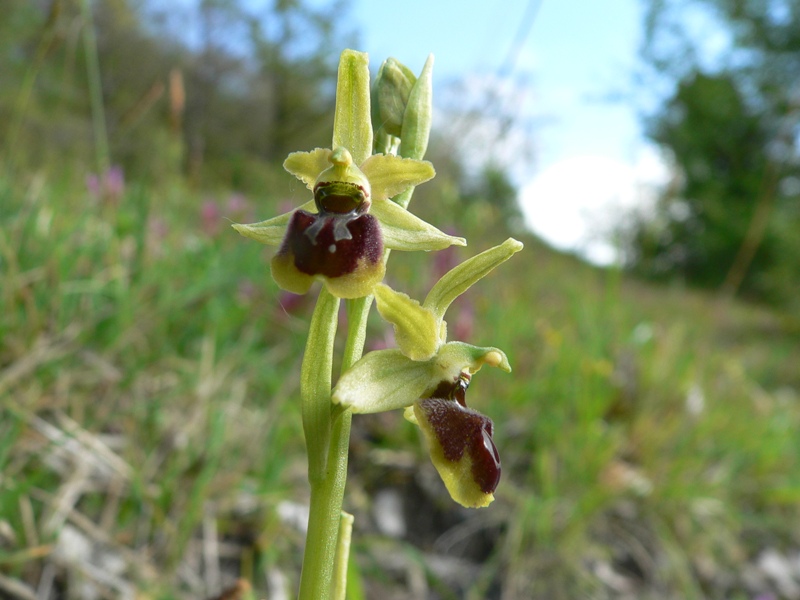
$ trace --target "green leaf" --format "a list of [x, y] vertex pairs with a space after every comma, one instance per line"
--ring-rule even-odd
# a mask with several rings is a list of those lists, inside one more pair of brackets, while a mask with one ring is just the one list
[[418, 185], [433, 178], [435, 174], [435, 170], [430, 162], [398, 157], [393, 155], [376, 154], [371, 156], [360, 166], [361, 170], [370, 182], [372, 197], [373, 201], [385, 200], [402, 192], [410, 187]]
[[466, 246], [466, 239], [448, 235], [391, 201], [377, 201], [371, 207], [369, 211], [381, 221], [384, 244], [388, 248], [405, 251], [423, 251], [440, 250], [453, 245]]
[[355, 413], [377, 413], [406, 407], [411, 405], [427, 391], [433, 389], [440, 380], [435, 377], [432, 361], [414, 361], [403, 355], [399, 349], [375, 351], [368, 353], [341, 377], [333, 391], [332, 398], [333, 402], [351, 410]]
[[371, 154], [373, 133], [370, 115], [370, 99], [368, 57], [367, 53], [362, 53], [347, 49], [342, 52], [339, 64], [336, 97], [332, 148], [344, 147], [349, 150], [356, 165], [362, 164]]
[[442, 340], [439, 339], [439, 324], [433, 314], [407, 295], [392, 289], [384, 284], [380, 284], [375, 287], [374, 292], [378, 311], [385, 320], [393, 324], [397, 345], [404, 355], [416, 361], [427, 360], [434, 356]]
[[[272, 245], [276, 246], [281, 244], [286, 232], [288, 225], [295, 210], [293, 210], [276, 217], [261, 222], [249, 224], [232, 224], [232, 227], [242, 235], [255, 240], [263, 244]], [[308, 212], [316, 213], [316, 207], [313, 200], [301, 205], [297, 210], [304, 210]]]
[[463, 262], [444, 275], [434, 286], [430, 291], [423, 304], [435, 314], [441, 320], [450, 304], [470, 287], [523, 248], [523, 244], [513, 238], [509, 238], [502, 244], [489, 249]]

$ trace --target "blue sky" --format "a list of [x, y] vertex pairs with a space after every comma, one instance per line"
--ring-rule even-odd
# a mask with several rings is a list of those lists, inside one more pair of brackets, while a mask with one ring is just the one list
[[538, 123], [533, 134], [536, 159], [515, 175], [522, 190], [521, 199], [530, 226], [557, 247], [579, 251], [599, 262], [613, 261], [614, 251], [605, 241], [595, 239], [623, 209], [641, 201], [641, 183], [664, 178], [664, 168], [656, 153], [644, 142], [636, 107], [624, 100], [611, 100], [630, 93], [642, 34], [642, 9], [640, 0], [506, 0], [503, 4], [471, 1], [405, 0], [401, 2], [353, 0], [350, 14], [361, 33], [361, 50], [368, 52], [374, 64], [392, 55], [418, 72], [429, 52], [435, 54], [434, 91], [455, 78], [496, 75], [506, 63], [523, 21], [533, 11], [533, 21], [523, 44], [519, 47], [512, 76], [525, 79], [527, 91], [520, 99], [524, 113]]

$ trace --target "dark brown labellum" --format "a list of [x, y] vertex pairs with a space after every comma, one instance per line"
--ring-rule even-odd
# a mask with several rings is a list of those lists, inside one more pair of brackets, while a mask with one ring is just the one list
[[300, 210], [293, 214], [283, 242], [278, 254], [293, 254], [295, 266], [300, 272], [310, 275], [323, 275], [330, 278], [340, 277], [354, 272], [364, 260], [369, 265], [375, 265], [381, 260], [383, 252], [382, 238], [378, 220], [370, 214], [354, 215], [342, 215], [321, 213], [315, 214]]
[[455, 399], [462, 407], [467, 407], [465, 395], [470, 383], [471, 375], [466, 372], [461, 372], [455, 382], [451, 381], [442, 381], [428, 397], [433, 398]]
[[465, 451], [471, 460], [471, 472], [473, 480], [483, 493], [489, 494], [494, 492], [499, 482], [501, 474], [501, 466], [499, 454], [492, 440], [493, 424], [489, 418], [450, 399], [438, 398], [430, 398], [419, 401], [420, 406], [441, 447], [445, 459], [455, 463], [462, 461]]

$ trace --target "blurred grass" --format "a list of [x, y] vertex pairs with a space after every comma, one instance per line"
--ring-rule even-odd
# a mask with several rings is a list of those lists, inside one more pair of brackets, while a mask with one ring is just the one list
[[[235, 235], [224, 219], [258, 220], [279, 212], [275, 201], [217, 202], [212, 212], [208, 200], [177, 185], [154, 190], [134, 183], [116, 200], [90, 195], [79, 184], [40, 175], [0, 186], [0, 570], [31, 592], [49, 585], [54, 597], [83, 598], [89, 581], [98, 597], [120, 597], [133, 589], [143, 598], [195, 598], [216, 595], [231, 575], [251, 580], [258, 596], [296, 582], [303, 536], [285, 512], [306, 499], [305, 460], [297, 398], [299, 362], [312, 301], [281, 296], [268, 278], [267, 251]], [[453, 505], [437, 480], [415, 429], [395, 413], [355, 419], [351, 476], [345, 505], [356, 514], [353, 594], [361, 597], [522, 598], [624, 597], [629, 585], [636, 597], [728, 598], [747, 591], [736, 574], [766, 549], [797, 548], [800, 492], [798, 321], [754, 306], [725, 302], [680, 288], [651, 287], [555, 253], [528, 237], [525, 251], [469, 292], [447, 315], [453, 332], [460, 317], [472, 343], [502, 347], [515, 368], [511, 376], [487, 369], [472, 381], [469, 404], [493, 418], [504, 470], [497, 501], [487, 510], [464, 512]], [[379, 535], [372, 512], [375, 493], [384, 489], [401, 489], [409, 532], [403, 540]], [[390, 280], [420, 299], [431, 285], [431, 255], [392, 256]], [[472, 561], [457, 590], [435, 564], [443, 556]], [[464, 231], [471, 247], [456, 254], [463, 259], [503, 239], [501, 233]], [[386, 333], [374, 320], [368, 347]]]

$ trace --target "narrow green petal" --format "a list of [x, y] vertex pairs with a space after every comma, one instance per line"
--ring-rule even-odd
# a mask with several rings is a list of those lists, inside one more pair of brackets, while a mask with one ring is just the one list
[[384, 245], [388, 248], [405, 251], [423, 251], [440, 250], [453, 245], [466, 246], [466, 239], [448, 235], [391, 201], [374, 202], [369, 211], [381, 221]]
[[401, 133], [401, 141], [399, 152], [401, 156], [420, 159], [424, 156], [427, 148], [432, 117], [432, 71], [434, 60], [432, 53], [426, 61], [422, 71], [417, 79], [409, 97], [404, 115]]
[[367, 354], [342, 375], [333, 391], [332, 398], [333, 402], [351, 410], [355, 413], [377, 413], [406, 407], [411, 405], [439, 382], [432, 361], [414, 361], [403, 355], [399, 349], [372, 351]]
[[422, 307], [418, 301], [411, 299], [408, 295], [394, 290], [383, 284], [379, 284], [374, 291], [377, 308], [382, 317], [387, 321], [393, 324], [397, 345], [404, 355], [416, 361], [428, 360], [434, 356], [440, 344], [438, 333], [439, 325], [432, 313], [428, 310]]
[[484, 364], [502, 369], [507, 372], [512, 371], [507, 357], [503, 351], [494, 347], [478, 347], [461, 342], [449, 342], [440, 348], [435, 359], [436, 368], [440, 375], [441, 380], [455, 379], [464, 369], [468, 369], [472, 374], [476, 373]]
[[359, 167], [370, 182], [372, 197], [373, 201], [388, 199], [404, 191], [410, 187], [418, 185], [433, 178], [436, 174], [431, 162], [411, 159], [392, 155], [377, 154], [371, 156]]
[[332, 148], [344, 147], [350, 151], [356, 165], [363, 163], [371, 155], [373, 134], [370, 113], [370, 91], [368, 61], [368, 54], [347, 49], [342, 52], [339, 63]]
[[[250, 224], [232, 224], [232, 227], [242, 235], [255, 240], [263, 244], [272, 245], [280, 245], [285, 235], [288, 224], [295, 210], [293, 210], [278, 216], [261, 222]], [[299, 207], [297, 210], [304, 210], [314, 213], [316, 212], [315, 204], [313, 200]]]
[[440, 279], [430, 291], [423, 304], [427, 308], [431, 310], [439, 319], [443, 319], [444, 314], [451, 303], [471, 286], [523, 248], [523, 244], [513, 238], [509, 238], [502, 244], [489, 249], [463, 262], [451, 270]]
[[309, 190], [313, 190], [316, 179], [323, 171], [331, 167], [330, 158], [332, 150], [323, 148], [317, 148], [310, 152], [292, 152], [283, 163], [283, 167], [290, 173], [305, 183]]

